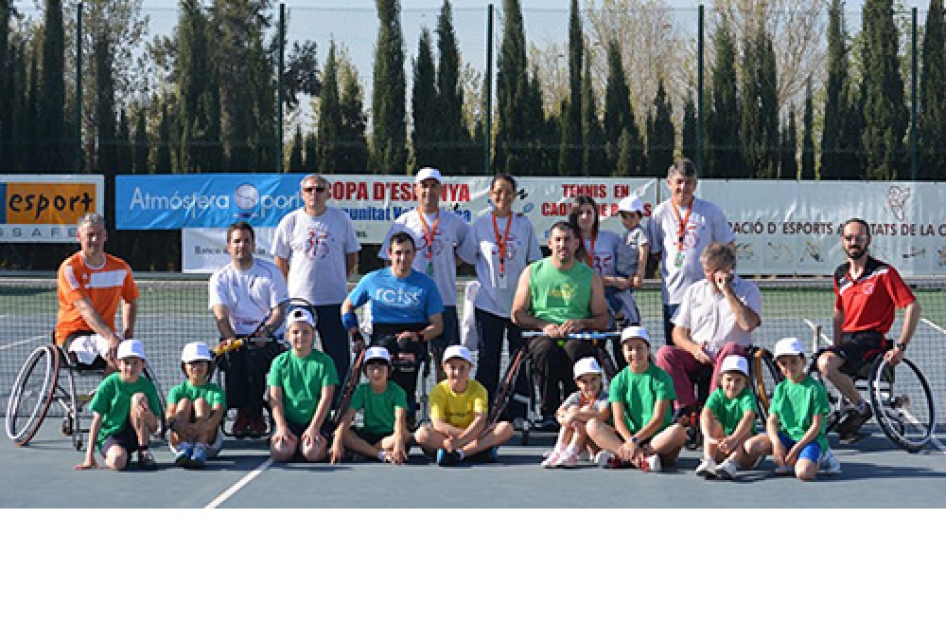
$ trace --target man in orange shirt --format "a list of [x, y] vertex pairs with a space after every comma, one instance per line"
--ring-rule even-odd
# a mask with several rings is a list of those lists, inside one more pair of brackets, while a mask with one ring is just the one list
[[[104, 248], [107, 237], [104, 217], [91, 213], [80, 218], [77, 224], [77, 237], [81, 250], [67, 259], [60, 265], [57, 276], [57, 288], [59, 309], [55, 331], [55, 342], [68, 352], [73, 353], [79, 362], [92, 365], [108, 366], [109, 371], [117, 370], [117, 350], [121, 340], [133, 338], [139, 292], [133, 279], [131, 268], [121, 259], [105, 253]], [[119, 336], [114, 327], [115, 317], [120, 300], [122, 304], [122, 331]]]

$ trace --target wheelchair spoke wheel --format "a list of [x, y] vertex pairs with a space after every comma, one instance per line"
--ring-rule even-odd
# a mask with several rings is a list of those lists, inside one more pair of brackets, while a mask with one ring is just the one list
[[870, 397], [874, 415], [883, 431], [891, 441], [901, 448], [909, 452], [917, 452], [923, 449], [930, 441], [935, 425], [935, 413], [932, 395], [927, 379], [911, 360], [905, 359], [894, 368], [880, 358], [872, 366], [870, 376]]
[[50, 407], [57, 382], [60, 365], [60, 355], [56, 346], [46, 345], [35, 349], [24, 364], [17, 377], [9, 398], [6, 414], [6, 429], [8, 437], [19, 446], [27, 445], [38, 430]]
[[756, 397], [757, 415], [757, 422], [760, 432], [764, 432], [769, 409], [776, 385], [784, 378], [774, 361], [770, 351], [760, 348], [753, 348], [750, 354], [749, 365], [751, 386]]

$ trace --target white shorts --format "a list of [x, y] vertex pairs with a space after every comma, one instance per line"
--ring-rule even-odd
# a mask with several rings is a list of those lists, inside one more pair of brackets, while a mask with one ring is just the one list
[[90, 335], [83, 335], [75, 338], [66, 350], [74, 354], [78, 362], [87, 365], [91, 365], [99, 356], [107, 360], [109, 348], [108, 342], [100, 334], [92, 334]]

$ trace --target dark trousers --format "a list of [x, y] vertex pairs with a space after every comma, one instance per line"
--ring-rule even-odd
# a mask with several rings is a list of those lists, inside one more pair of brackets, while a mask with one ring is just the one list
[[582, 358], [595, 355], [595, 347], [592, 341], [572, 339], [561, 339], [546, 337], [536, 337], [528, 344], [537, 373], [541, 398], [542, 412], [544, 416], [554, 415], [566, 396], [577, 390], [573, 376], [573, 367], [575, 362]]
[[[341, 321], [340, 304], [333, 305], [320, 305], [315, 307], [317, 322], [317, 330], [323, 351], [331, 357], [335, 365], [339, 381], [343, 383], [349, 369], [351, 360], [350, 354], [349, 335]], [[336, 387], [333, 404], [337, 404], [342, 388]]]
[[[409, 342], [399, 345], [394, 339], [397, 334], [406, 331], [418, 331], [426, 328], [427, 323], [411, 324], [395, 324], [373, 323], [370, 345], [380, 345], [386, 347], [394, 358], [397, 353], [408, 351], [416, 354], [426, 351], [424, 345], [416, 342]], [[416, 394], [418, 381], [422, 367], [418, 360], [413, 369], [399, 369], [396, 364], [390, 379], [404, 389], [408, 399], [409, 411], [412, 415], [416, 410]]]
[[[475, 320], [477, 335], [478, 363], [475, 379], [488, 390], [491, 406], [500, 380], [502, 351], [504, 335], [507, 343], [510, 361], [523, 344], [522, 330], [510, 320], [480, 309], [475, 309]], [[512, 400], [507, 407], [503, 417], [510, 418], [525, 417], [525, 406], [521, 403]], [[521, 369], [516, 382], [515, 391], [523, 394], [527, 392], [526, 382], [524, 373]]]
[[241, 409], [247, 411], [252, 417], [261, 415], [264, 403], [263, 398], [266, 386], [266, 377], [272, 360], [284, 350], [281, 344], [275, 341], [271, 341], [261, 347], [249, 342], [238, 350], [227, 353], [218, 360], [218, 367], [225, 371], [225, 386], [228, 409]]

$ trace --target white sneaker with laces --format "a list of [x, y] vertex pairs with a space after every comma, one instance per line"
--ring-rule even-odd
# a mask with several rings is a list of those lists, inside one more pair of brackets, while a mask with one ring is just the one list
[[545, 460], [542, 461], [541, 466], [546, 469], [559, 467], [560, 465], [563, 454], [561, 451], [553, 450], [548, 455]]
[[561, 456], [558, 463], [559, 467], [568, 468], [574, 468], [578, 466], [579, 459], [577, 453], [571, 450], [566, 450]]
[[662, 463], [659, 455], [657, 453], [646, 458], [647, 466], [648, 464], [647, 472], [661, 472], [662, 468]]
[[717, 478], [727, 480], [731, 480], [735, 479], [736, 474], [739, 470], [739, 466], [732, 459], [728, 459], [721, 464], [716, 466], [715, 471]]
[[836, 475], [841, 474], [842, 471], [840, 462], [832, 450], [829, 447], [822, 458], [820, 464], [819, 471], [827, 475]]
[[695, 471], [698, 476], [706, 478], [711, 478], [716, 476], [716, 470], [717, 466], [713, 460], [703, 458]]

